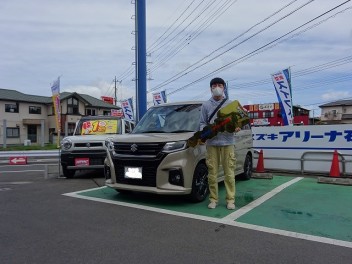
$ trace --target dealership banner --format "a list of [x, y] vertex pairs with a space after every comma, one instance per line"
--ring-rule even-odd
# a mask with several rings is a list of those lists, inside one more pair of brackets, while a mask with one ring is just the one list
[[272, 81], [273, 81], [276, 92], [280, 106], [283, 120], [283, 125], [288, 126], [286, 125], [292, 126], [293, 124], [293, 118], [292, 101], [291, 78], [289, 69], [285, 69], [283, 70], [271, 75], [272, 77]]
[[162, 104], [167, 102], [166, 95], [165, 91], [163, 91], [159, 92], [153, 93], [153, 99], [154, 105], [157, 105]]
[[58, 77], [57, 80], [55, 80], [51, 87], [52, 93], [52, 99], [54, 108], [56, 124], [57, 134], [57, 147], [61, 146], [60, 145], [61, 126], [61, 115], [60, 96], [60, 77]]
[[132, 104], [132, 97], [121, 102], [121, 106], [124, 114], [124, 118], [129, 121], [134, 121], [133, 109]]
[[124, 114], [123, 113], [122, 109], [111, 109], [111, 116], [122, 117], [123, 117]]

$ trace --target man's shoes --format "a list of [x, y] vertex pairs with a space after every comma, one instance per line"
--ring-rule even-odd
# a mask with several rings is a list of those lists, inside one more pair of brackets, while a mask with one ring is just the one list
[[217, 205], [217, 203], [212, 201], [212, 202], [209, 203], [208, 206], [209, 209], [215, 209]]
[[227, 209], [230, 210], [234, 210], [235, 208], [235, 204], [231, 202], [227, 203]]

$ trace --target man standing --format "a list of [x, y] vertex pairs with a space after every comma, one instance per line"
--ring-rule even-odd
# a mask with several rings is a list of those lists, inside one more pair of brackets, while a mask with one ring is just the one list
[[[234, 133], [224, 132], [220, 132], [214, 137], [206, 141], [206, 147], [207, 151], [206, 156], [206, 162], [208, 169], [208, 182], [210, 194], [209, 198], [210, 202], [208, 206], [209, 209], [215, 209], [218, 203], [218, 181], [217, 183], [219, 165], [221, 161], [224, 172], [224, 182], [226, 190], [226, 197], [227, 209], [231, 210], [235, 210], [235, 177], [234, 170], [235, 172], [236, 159], [234, 151]], [[201, 109], [200, 130], [202, 130], [206, 125], [214, 123], [216, 116], [216, 112], [221, 108], [232, 102], [224, 97], [225, 81], [221, 78], [216, 77], [210, 81], [210, 89], [212, 96], [208, 101], [204, 102]], [[235, 132], [239, 132], [240, 128], [236, 128]]]

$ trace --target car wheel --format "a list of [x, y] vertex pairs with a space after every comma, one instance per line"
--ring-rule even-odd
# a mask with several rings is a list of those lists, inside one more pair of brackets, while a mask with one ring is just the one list
[[201, 202], [205, 200], [209, 193], [208, 184], [208, 170], [207, 166], [203, 163], [199, 163], [196, 167], [193, 177], [192, 187], [192, 191], [190, 195], [190, 200], [193, 202]]
[[240, 178], [244, 180], [249, 180], [251, 177], [252, 176], [253, 164], [251, 155], [247, 154], [245, 160], [243, 170], [244, 168], [244, 172], [243, 175], [242, 173]]
[[116, 189], [114, 190], [120, 194], [125, 195], [131, 194], [133, 192], [129, 190], [118, 190]]
[[75, 170], [68, 170], [66, 166], [61, 167], [63, 168], [63, 175], [67, 178], [73, 178], [75, 174]]

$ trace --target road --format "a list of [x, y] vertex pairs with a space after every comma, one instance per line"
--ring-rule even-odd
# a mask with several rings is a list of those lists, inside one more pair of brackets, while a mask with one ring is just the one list
[[138, 209], [134, 208], [73, 198], [61, 194], [103, 186], [104, 179], [96, 176], [94, 172], [87, 174], [79, 174], [75, 179], [45, 178], [38, 172], [6, 173], [0, 172], [0, 263], [127, 263], [247, 263], [351, 263], [352, 248], [337, 246], [267, 233], [233, 226]]

